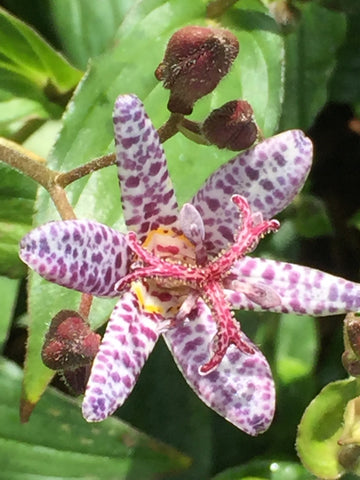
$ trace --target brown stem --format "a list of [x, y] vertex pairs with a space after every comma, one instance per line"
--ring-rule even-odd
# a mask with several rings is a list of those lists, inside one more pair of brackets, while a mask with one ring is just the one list
[[86, 164], [64, 173], [59, 173], [55, 180], [58, 185], [64, 188], [71, 183], [85, 176], [98, 170], [109, 166], [115, 164], [116, 160], [116, 155], [113, 153], [100, 157], [96, 158]]
[[239, 0], [212, 0], [207, 6], [206, 12], [208, 18], [217, 18], [221, 16], [228, 9], [238, 1]]
[[205, 145], [209, 145], [209, 143], [206, 139], [202, 133], [201, 128], [201, 123], [190, 120], [184, 117], [178, 125], [178, 129], [184, 136], [188, 138], [192, 141], [199, 144]]
[[186, 118], [184, 118], [181, 123], [181, 127], [182, 126], [188, 130], [196, 134], [201, 135], [201, 123], [197, 122], [195, 122]]
[[91, 309], [93, 297], [91, 294], [83, 293], [81, 297], [80, 305], [78, 310], [80, 315], [86, 320], [87, 320]]
[[0, 160], [6, 163], [17, 170], [33, 179], [35, 181], [47, 189], [54, 180], [56, 173], [46, 167], [45, 160], [33, 153], [28, 151], [21, 146], [4, 138], [0, 137]]
[[179, 131], [178, 128], [179, 123], [183, 120], [184, 115], [179, 113], [171, 113], [171, 114], [168, 120], [158, 129], [158, 133], [160, 138], [161, 143], [163, 143], [170, 138], [175, 135]]
[[65, 190], [61, 187], [55, 184], [51, 184], [47, 189], [51, 197], [54, 204], [60, 215], [63, 220], [71, 220], [77, 218], [75, 213], [72, 207], [67, 198]]
[[56, 180], [59, 173], [48, 168], [44, 159], [29, 151], [16, 143], [0, 137], [0, 160], [28, 176], [41, 185], [48, 191], [62, 219], [75, 219], [76, 215], [68, 200], [65, 192], [61, 186], [57, 185]]

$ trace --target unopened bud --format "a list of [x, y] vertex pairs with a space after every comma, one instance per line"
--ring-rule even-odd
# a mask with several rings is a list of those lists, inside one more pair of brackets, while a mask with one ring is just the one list
[[359, 377], [360, 375], [360, 361], [355, 355], [352, 350], [346, 350], [342, 355], [341, 359], [342, 361], [343, 366], [350, 376]]
[[191, 114], [194, 104], [197, 100], [211, 92], [228, 72], [239, 51], [239, 44], [235, 35], [225, 29], [197, 26], [187, 26], [174, 33], [168, 43], [164, 58], [155, 71], [156, 78], [162, 81], [165, 88], [170, 89], [170, 97], [167, 108], [173, 113]]
[[45, 341], [42, 350], [42, 360], [47, 367], [54, 370], [74, 370], [91, 364], [98, 350], [101, 337], [90, 329], [90, 327], [77, 312], [69, 310], [61, 310], [52, 320], [49, 329], [45, 337]]
[[233, 100], [225, 104], [221, 107], [212, 111], [202, 125], [202, 132], [208, 142], [222, 148], [226, 148], [235, 151], [243, 150], [251, 146], [256, 140], [258, 133], [258, 128], [254, 120], [252, 107], [246, 100]]
[[351, 444], [349, 445], [345, 445], [340, 448], [338, 455], [338, 460], [342, 467], [348, 472], [359, 472], [360, 454], [360, 446], [356, 444]]
[[353, 313], [354, 312], [349, 312], [346, 316], [344, 320], [344, 344], [345, 350], [342, 356], [342, 362], [344, 367], [350, 375], [357, 377], [360, 376], [360, 318]]
[[346, 314], [345, 323], [346, 332], [348, 337], [349, 343], [353, 351], [360, 361], [360, 317], [358, 317], [353, 313]]
[[276, 22], [282, 27], [285, 33], [289, 33], [294, 30], [298, 23], [301, 17], [301, 13], [300, 9], [296, 7], [293, 3], [288, 0], [277, 0], [269, 3], [269, 9]]

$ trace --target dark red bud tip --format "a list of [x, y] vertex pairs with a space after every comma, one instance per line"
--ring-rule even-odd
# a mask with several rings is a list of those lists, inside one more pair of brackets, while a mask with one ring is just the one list
[[239, 44], [236, 36], [229, 31], [224, 29], [198, 26], [187, 26], [177, 31], [171, 38], [168, 43], [164, 58], [156, 70], [155, 75], [158, 80], [163, 81], [164, 87], [171, 90], [168, 108], [172, 113], [181, 113], [186, 115], [191, 114], [195, 101], [211, 92], [228, 72], [239, 51]]
[[87, 383], [90, 375], [91, 369], [91, 365], [81, 366], [71, 370], [61, 371], [61, 377], [63, 381], [70, 391], [70, 392], [76, 396], [80, 395], [85, 393]]
[[46, 335], [42, 351], [42, 360], [47, 367], [56, 370], [73, 370], [81, 366], [85, 366], [91, 364], [98, 350], [100, 343], [100, 336], [91, 330], [90, 327], [77, 312], [69, 310], [61, 310], [52, 320], [49, 329]]
[[225, 104], [221, 107], [213, 111], [204, 122], [202, 126], [202, 132], [208, 142], [222, 148], [226, 148], [235, 151], [243, 150], [251, 146], [256, 140], [258, 133], [258, 128], [254, 120], [252, 107], [247, 101], [241, 100], [233, 100]]

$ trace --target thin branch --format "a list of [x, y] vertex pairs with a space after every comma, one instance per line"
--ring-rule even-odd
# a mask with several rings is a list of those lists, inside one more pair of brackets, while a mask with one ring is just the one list
[[184, 115], [179, 113], [171, 113], [170, 117], [169, 118], [166, 123], [161, 126], [158, 130], [158, 133], [160, 138], [160, 142], [163, 143], [170, 138], [175, 135], [179, 131], [178, 126], [180, 124], [184, 117]]
[[72, 207], [67, 198], [65, 190], [61, 187], [55, 184], [53, 184], [47, 189], [56, 208], [61, 216], [62, 220], [68, 220], [77, 219], [76, 215]]
[[238, 1], [239, 0], [212, 0], [207, 6], [207, 11], [206, 9], [207, 17], [210, 18], [217, 18], [219, 17], [226, 12], [227, 8], [228, 9]]
[[82, 293], [79, 307], [78, 311], [79, 313], [83, 318], [83, 319], [87, 321], [89, 316], [92, 304], [93, 298], [92, 294]]
[[55, 180], [57, 184], [63, 188], [75, 181], [85, 176], [98, 170], [115, 164], [116, 160], [116, 155], [113, 153], [100, 157], [96, 158], [88, 163], [67, 172], [61, 173], [57, 175]]
[[40, 184], [47, 189], [54, 180], [57, 173], [47, 168], [44, 159], [29, 151], [16, 143], [0, 137], [0, 160], [6, 163], [17, 170], [33, 179], [35, 181]]

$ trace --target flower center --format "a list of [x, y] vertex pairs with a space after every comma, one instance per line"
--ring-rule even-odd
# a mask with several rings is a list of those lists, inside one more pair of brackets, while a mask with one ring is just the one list
[[252, 214], [247, 201], [243, 196], [233, 195], [232, 200], [239, 210], [240, 216], [240, 227], [234, 238], [234, 243], [227, 249], [219, 254], [216, 258], [200, 264], [196, 261], [196, 246], [184, 235], [179, 232], [160, 229], [150, 233], [143, 245], [139, 244], [135, 232], [129, 232], [127, 237], [129, 246], [136, 256], [136, 260], [132, 266], [133, 271], [124, 277], [117, 283], [116, 288], [120, 292], [126, 289], [133, 282], [143, 280], [147, 282], [142, 284], [151, 290], [155, 282], [157, 286], [175, 296], [178, 301], [171, 304], [182, 305], [175, 317], [175, 322], [185, 320], [195, 308], [199, 296], [206, 302], [217, 325], [217, 332], [211, 345], [212, 353], [210, 360], [199, 368], [199, 374], [208, 374], [218, 366], [226, 352], [229, 345], [234, 344], [243, 352], [247, 354], [254, 354], [254, 349], [243, 338], [239, 323], [234, 318], [230, 306], [226, 300], [223, 282], [229, 274], [234, 262], [253, 250], [262, 236], [279, 228], [279, 223], [275, 220], [263, 220], [260, 213]]

